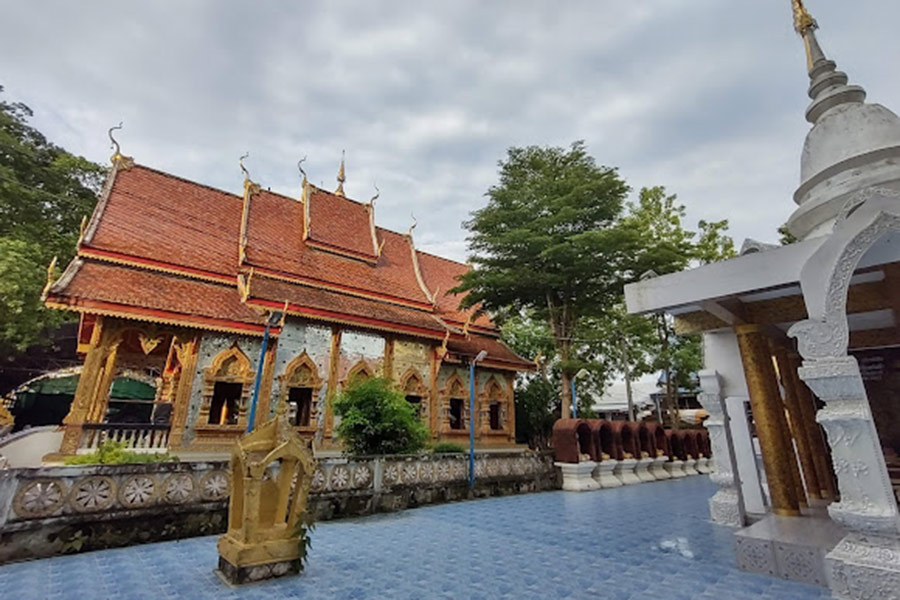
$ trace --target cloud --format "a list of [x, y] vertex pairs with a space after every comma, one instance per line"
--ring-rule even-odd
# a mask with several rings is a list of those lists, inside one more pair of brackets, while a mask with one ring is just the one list
[[[730, 218], [735, 238], [771, 239], [793, 209], [791, 197], [799, 178], [799, 154], [807, 127], [803, 120], [806, 82], [801, 44], [791, 29], [789, 5], [783, 0], [738, 3], [709, 0], [575, 1], [561, 4], [535, 1], [231, 3], [158, 1], [141, 3], [83, 2], [6, 3], [0, 49], [0, 68], [8, 99], [23, 100], [35, 110], [35, 124], [55, 142], [100, 162], [109, 157], [105, 129], [123, 119], [122, 148], [143, 163], [237, 193], [241, 180], [236, 158], [249, 149], [248, 167], [261, 184], [295, 196], [298, 192], [297, 160], [306, 154], [311, 181], [332, 188], [342, 149], [347, 151], [348, 195], [366, 200], [376, 182], [383, 192], [376, 208], [379, 225], [403, 231], [417, 216], [416, 240], [424, 249], [458, 259], [466, 258], [464, 220], [484, 202], [484, 193], [496, 180], [496, 164], [510, 145], [564, 145], [583, 138], [599, 163], [618, 167], [633, 187], [664, 185], [687, 206], [690, 220]], [[900, 108], [900, 87], [889, 58], [900, 52], [891, 24], [900, 16], [900, 6], [873, 0], [820, 0], [815, 8], [825, 49], [877, 101]]]

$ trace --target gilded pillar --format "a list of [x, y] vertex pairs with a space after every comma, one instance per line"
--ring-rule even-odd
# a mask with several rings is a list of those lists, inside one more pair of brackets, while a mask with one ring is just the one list
[[434, 438], [439, 440], [441, 436], [441, 429], [440, 425], [443, 417], [442, 412], [442, 404], [439, 392], [439, 372], [440, 362], [434, 349], [429, 349], [430, 359], [430, 395], [429, 426], [431, 433]]
[[270, 406], [274, 377], [275, 363], [278, 341], [277, 339], [271, 339], [264, 358], [262, 377], [255, 419], [254, 428], [258, 427], [269, 420]]
[[383, 364], [383, 377], [391, 381], [394, 381], [394, 347], [395, 341], [392, 336], [386, 336], [385, 342]]
[[834, 499], [836, 492], [833, 471], [830, 464], [828, 451], [821, 428], [816, 419], [816, 409], [811, 391], [799, 377], [798, 370], [803, 364], [798, 353], [788, 353], [791, 374], [798, 399], [798, 405], [804, 425], [817, 474], [817, 478], [820, 488], [820, 497], [824, 499]]
[[800, 398], [798, 390], [798, 378], [788, 358], [788, 349], [778, 344], [773, 344], [772, 349], [778, 368], [784, 394], [785, 405], [788, 411], [790, 430], [796, 443], [805, 483], [806, 492], [810, 499], [822, 499], [821, 489], [810, 443], [807, 428], [808, 424], [800, 407]]
[[177, 447], [182, 445], [186, 427], [186, 422], [189, 410], [198, 357], [200, 336], [196, 334], [189, 334], [184, 336], [178, 335], [173, 345], [174, 351], [180, 364], [180, 371], [175, 393], [169, 440], [169, 447]]
[[104, 369], [107, 365], [111, 349], [117, 346], [120, 332], [113, 326], [112, 322], [99, 316], [95, 323], [76, 391], [69, 412], [63, 421], [65, 430], [60, 449], [61, 454], [71, 455], [76, 453], [81, 443], [82, 425], [90, 420], [104, 377]]
[[759, 440], [774, 514], [784, 516], [799, 516], [800, 505], [790, 461], [794, 459], [793, 448], [789, 447], [784, 433], [787, 429], [784, 413], [766, 337], [758, 325], [740, 325], [735, 328], [753, 413], [757, 436]]
[[338, 376], [338, 372], [340, 361], [341, 329], [333, 326], [330, 349], [328, 378], [327, 385], [324, 427], [323, 446], [331, 443], [334, 423], [333, 404], [333, 399], [337, 396]]
[[508, 396], [508, 413], [507, 422], [502, 424], [509, 432], [508, 438], [510, 443], [515, 443], [515, 392], [514, 383], [515, 375], [511, 374], [507, 376]]

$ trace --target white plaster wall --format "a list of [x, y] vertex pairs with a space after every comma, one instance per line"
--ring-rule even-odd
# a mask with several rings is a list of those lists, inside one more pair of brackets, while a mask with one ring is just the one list
[[379, 335], [345, 330], [342, 334], [341, 339], [341, 353], [353, 362], [359, 359], [372, 360], [378, 360], [383, 359], [385, 350], [385, 338]]
[[261, 345], [261, 338], [255, 338], [210, 332], [203, 335], [201, 339], [196, 369], [193, 378], [191, 397], [185, 432], [185, 441], [190, 442], [194, 436], [194, 425], [202, 400], [203, 384], [205, 372], [216, 356], [236, 343], [239, 348], [247, 357], [254, 372], [258, 369]]
[[332, 332], [331, 328], [295, 320], [287, 320], [279, 337], [275, 356], [274, 377], [270, 401], [270, 418], [274, 415], [281, 392], [278, 378], [284, 374], [286, 366], [305, 351], [316, 365], [319, 377], [323, 382], [317, 401], [318, 410], [317, 414], [320, 424], [324, 418], [325, 397], [326, 399], [330, 348]]

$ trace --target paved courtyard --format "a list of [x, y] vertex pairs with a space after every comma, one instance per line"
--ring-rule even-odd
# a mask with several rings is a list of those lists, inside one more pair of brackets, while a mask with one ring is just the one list
[[322, 523], [314, 530], [308, 569], [302, 576], [256, 584], [236, 589], [229, 588], [212, 573], [217, 560], [214, 536], [0, 566], [0, 597], [20, 600], [73, 598], [191, 598], [409, 599], [420, 598], [476, 599], [585, 598], [612, 600], [663, 598], [669, 600], [703, 598], [799, 600], [830, 597], [825, 589], [742, 573], [734, 565], [730, 530], [709, 523], [706, 500], [716, 488], [703, 476], [586, 493], [553, 492], [427, 507], [389, 515]]

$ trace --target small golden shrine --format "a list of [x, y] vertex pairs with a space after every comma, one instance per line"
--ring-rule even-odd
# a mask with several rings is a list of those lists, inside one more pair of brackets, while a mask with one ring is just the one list
[[306, 512], [308, 495], [315, 463], [305, 441], [288, 422], [283, 404], [274, 418], [237, 441], [231, 457], [232, 480], [227, 533], [218, 542], [219, 561], [218, 572], [229, 584], [242, 584], [299, 573], [302, 569], [308, 546]]

